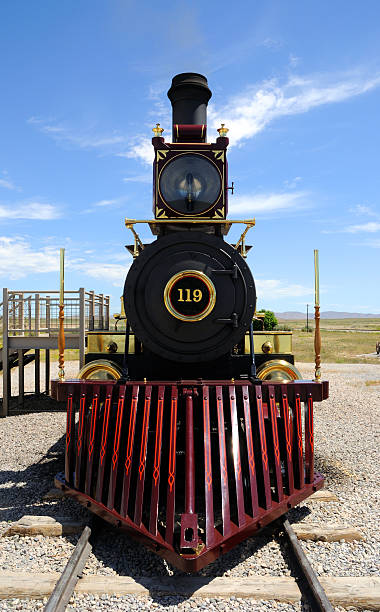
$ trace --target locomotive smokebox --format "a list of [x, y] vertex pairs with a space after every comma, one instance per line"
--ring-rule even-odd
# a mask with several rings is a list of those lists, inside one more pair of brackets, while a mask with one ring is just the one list
[[178, 141], [178, 137], [177, 126], [204, 126], [204, 133], [207, 122], [207, 104], [212, 95], [206, 77], [197, 73], [182, 73], [173, 77], [171, 87], [167, 94], [172, 104], [173, 142]]

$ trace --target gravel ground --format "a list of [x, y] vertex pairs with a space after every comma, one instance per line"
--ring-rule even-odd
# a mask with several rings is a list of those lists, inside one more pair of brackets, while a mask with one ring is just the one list
[[[326, 486], [338, 496], [340, 502], [326, 503], [305, 502], [289, 513], [291, 522], [305, 521], [319, 524], [342, 523], [359, 528], [365, 536], [365, 541], [349, 543], [301, 543], [318, 575], [341, 576], [376, 575], [380, 570], [379, 521], [379, 494], [378, 429], [380, 405], [380, 365], [358, 364], [328, 364], [323, 367], [323, 376], [330, 380], [330, 399], [315, 406], [315, 428], [316, 468], [326, 474]], [[10, 522], [26, 514], [45, 514], [51, 516], [89, 516], [86, 510], [71, 500], [43, 501], [41, 496], [51, 488], [53, 475], [63, 468], [63, 439], [65, 428], [65, 412], [45, 411], [35, 413], [14, 415], [0, 421], [0, 531]], [[110, 609], [121, 610], [154, 608], [160, 610], [205, 609], [222, 610], [233, 608], [241, 610], [307, 610], [305, 603], [299, 606], [235, 598], [202, 600], [194, 598], [184, 600], [171, 596], [149, 598], [76, 595], [69, 609], [92, 610]], [[182, 574], [162, 560], [128, 539], [110, 529], [103, 533], [85, 569], [85, 574], [155, 575]], [[269, 530], [259, 536], [245, 542], [200, 572], [204, 576], [290, 575], [285, 546], [273, 541]], [[55, 538], [14, 536], [2, 539], [0, 549], [0, 570], [25, 570], [33, 572], [61, 571], [76, 544], [77, 536]], [[42, 608], [43, 602], [11, 599], [0, 601], [0, 610], [32, 610]], [[296, 364], [307, 379], [313, 376], [313, 367], [309, 364]], [[76, 363], [67, 363], [66, 368], [67, 376], [76, 375]], [[26, 381], [34, 376], [32, 364], [26, 368]]]

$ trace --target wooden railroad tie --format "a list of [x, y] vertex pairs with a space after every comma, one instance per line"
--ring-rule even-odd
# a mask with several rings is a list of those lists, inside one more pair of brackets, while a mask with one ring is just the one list
[[[66, 517], [32, 516], [26, 515], [6, 528], [2, 533], [2, 537], [15, 535], [28, 536], [36, 535], [51, 536], [59, 536], [80, 533], [83, 529], [85, 525], [85, 521], [76, 520]], [[335, 524], [322, 526], [305, 522], [292, 524], [293, 529], [300, 540], [324, 541], [328, 542], [344, 540], [349, 541], [360, 540], [364, 539], [363, 534], [357, 529], [343, 525]]]
[[[188, 576], [182, 577], [138, 577], [134, 578], [122, 576], [89, 575], [80, 579], [75, 589], [77, 593], [88, 593], [97, 595], [106, 594], [119, 596], [128, 594], [133, 595], [146, 596], [156, 593], [172, 594], [188, 597], [205, 598], [216, 597], [227, 598], [232, 597], [273, 600], [285, 603], [293, 603], [301, 601], [301, 595], [295, 580], [290, 577], [255, 576], [227, 578], [219, 577], [212, 579]], [[320, 577], [320, 581], [328, 597], [333, 605], [347, 607], [352, 606], [367, 610], [380, 610], [380, 578], [373, 576], [363, 577]], [[40, 599], [49, 596], [60, 576], [58, 573], [0, 572], [0, 600], [14, 597]]]

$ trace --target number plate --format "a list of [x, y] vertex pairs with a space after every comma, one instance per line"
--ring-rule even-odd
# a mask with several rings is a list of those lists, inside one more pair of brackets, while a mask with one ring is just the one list
[[216, 300], [216, 291], [214, 285], [207, 275], [202, 272], [193, 270], [186, 270], [174, 275], [168, 282], [164, 291], [164, 302], [167, 309], [173, 316], [183, 321], [193, 322], [202, 320], [213, 310]]

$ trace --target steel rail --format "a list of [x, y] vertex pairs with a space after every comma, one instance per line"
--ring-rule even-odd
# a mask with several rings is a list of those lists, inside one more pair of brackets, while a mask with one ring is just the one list
[[74, 591], [76, 585], [81, 575], [90, 553], [92, 549], [92, 547], [89, 541], [91, 534], [91, 530], [87, 525], [83, 531], [77, 544], [56, 585], [53, 590], [43, 612], [64, 612], [69, 601]]
[[304, 578], [305, 578], [315, 600], [315, 604], [312, 609], [319, 612], [334, 612], [334, 608], [328, 598], [313, 569], [302, 548], [296, 535], [287, 518], [285, 518], [282, 522], [285, 534], [291, 546], [299, 568]]

